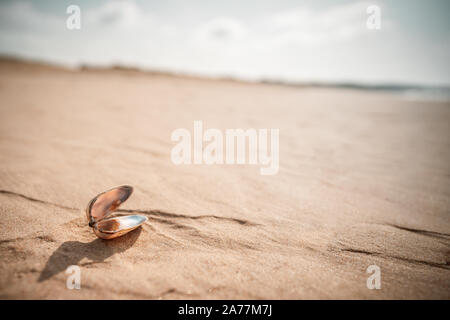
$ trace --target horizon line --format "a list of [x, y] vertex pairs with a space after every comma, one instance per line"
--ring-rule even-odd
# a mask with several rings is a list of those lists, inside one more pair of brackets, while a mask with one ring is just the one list
[[81, 62], [73, 65], [40, 58], [28, 57], [16, 54], [0, 53], [0, 61], [33, 64], [70, 70], [87, 71], [121, 71], [136, 72], [146, 74], [160, 75], [182, 77], [189, 77], [201, 79], [218, 80], [226, 80], [247, 83], [251, 83], [300, 87], [333, 88], [379, 91], [389, 91], [394, 92], [412, 90], [446, 90], [450, 91], [450, 84], [446, 85], [436, 85], [402, 82], [368, 82], [351, 80], [331, 81], [309, 80], [291, 80], [274, 77], [255, 77], [255, 79], [248, 77], [242, 77], [223, 74], [214, 76], [200, 73], [166, 69], [148, 68], [132, 64], [118, 62], [112, 63], [100, 64]]

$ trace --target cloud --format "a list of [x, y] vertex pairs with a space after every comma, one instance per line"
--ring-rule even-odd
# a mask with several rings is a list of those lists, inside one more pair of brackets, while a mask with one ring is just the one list
[[[84, 39], [89, 39], [91, 53], [99, 42], [118, 42], [133, 47], [148, 47], [150, 42], [161, 42], [160, 45], [174, 48], [172, 41], [184, 46], [184, 50], [203, 51], [210, 53], [216, 51], [217, 55], [240, 51], [244, 54], [261, 50], [272, 51], [278, 48], [297, 46], [305, 47], [326, 46], [336, 42], [348, 41], [363, 34], [365, 30], [366, 9], [368, 5], [365, 1], [332, 7], [317, 12], [304, 7], [294, 8], [288, 11], [276, 12], [267, 16], [260, 16], [250, 22], [240, 20], [233, 17], [218, 17], [205, 21], [197, 21], [192, 27], [184, 28], [175, 22], [163, 21], [161, 17], [144, 10], [134, 1], [106, 1], [99, 6], [87, 9], [81, 8], [82, 18], [82, 29], [91, 33], [82, 35]], [[59, 37], [63, 43], [65, 34], [65, 12], [60, 15], [50, 15], [38, 10], [30, 2], [21, 1], [12, 3], [0, 3], [0, 24], [4, 38], [11, 37], [11, 32], [16, 32], [23, 37], [23, 46], [30, 37], [37, 41], [48, 42], [49, 36], [54, 40]], [[14, 42], [20, 42], [19, 38]]]
[[358, 2], [331, 7], [324, 10], [316, 11], [301, 7], [287, 11], [275, 13], [267, 19], [267, 24], [264, 26], [272, 37], [277, 39], [274, 42], [280, 45], [292, 45], [311, 46], [330, 45], [330, 43], [346, 41], [350, 40], [365, 33], [365, 23], [367, 18], [366, 9], [369, 4], [365, 2]]
[[247, 35], [247, 29], [245, 25], [239, 21], [235, 19], [227, 17], [221, 17], [210, 20], [206, 23], [199, 26], [196, 31], [197, 33], [197, 37], [201, 40], [207, 41], [211, 40], [216, 41], [222, 41], [237, 40], [241, 39]]
[[98, 7], [91, 9], [86, 12], [86, 22], [91, 25], [97, 25], [109, 27], [127, 28], [131, 28], [139, 26], [146, 22], [147, 19], [149, 19], [148, 15], [143, 14], [141, 10], [134, 1], [109, 1]]
[[[232, 51], [248, 52], [254, 54], [260, 50], [268, 52], [296, 47], [305, 48], [313, 48], [348, 42], [358, 37], [367, 35], [366, 22], [367, 17], [366, 10], [370, 4], [366, 2], [356, 2], [314, 11], [304, 7], [297, 7], [287, 11], [276, 12], [252, 21], [251, 23], [237, 20], [231, 17], [224, 17], [216, 18], [198, 26], [194, 37], [196, 44], [208, 51], [215, 50], [228, 54]], [[390, 24], [385, 18], [383, 26]]]

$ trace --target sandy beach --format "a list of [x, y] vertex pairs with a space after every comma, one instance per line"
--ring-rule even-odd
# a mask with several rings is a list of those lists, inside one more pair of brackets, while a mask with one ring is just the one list
[[[125, 70], [73, 70], [33, 63], [18, 62], [2, 59], [0, 66], [0, 298], [7, 299], [410, 299], [450, 299], [450, 103], [407, 100], [398, 95], [360, 90], [288, 86], [180, 76]], [[194, 120], [201, 120], [206, 128], [279, 128], [280, 167], [277, 175], [263, 176], [256, 165], [175, 165], [171, 160], [171, 133], [178, 128], [193, 130]], [[84, 211], [89, 200], [102, 191], [124, 184], [134, 186], [134, 192], [121, 209], [144, 215], [149, 219], [141, 228], [114, 240], [99, 240], [89, 227]], [[68, 290], [66, 268], [77, 264], [81, 269], [81, 290]], [[381, 290], [369, 290], [366, 285], [369, 265], [378, 265], [381, 271]]]

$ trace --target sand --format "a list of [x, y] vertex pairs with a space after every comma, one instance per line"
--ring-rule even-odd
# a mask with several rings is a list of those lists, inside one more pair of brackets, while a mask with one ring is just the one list
[[[450, 298], [450, 104], [445, 102], [408, 101], [397, 95], [359, 90], [285, 86], [146, 73], [129, 70], [72, 70], [30, 63], [1, 60], [0, 70], [0, 298], [15, 299], [135, 299], [371, 299]], [[169, 154], [175, 143], [170, 140], [171, 132], [179, 127], [193, 130], [193, 120], [202, 120], [205, 128], [280, 128], [280, 168], [277, 175], [261, 176], [257, 165], [174, 165]], [[121, 208], [145, 215], [150, 219], [141, 228], [115, 240], [99, 240], [88, 226], [84, 211], [89, 200], [102, 191], [123, 184], [133, 185], [134, 193]], [[67, 290], [65, 269], [72, 264], [81, 267], [81, 290]], [[369, 265], [378, 265], [381, 271], [381, 290], [369, 290], [366, 285]]]

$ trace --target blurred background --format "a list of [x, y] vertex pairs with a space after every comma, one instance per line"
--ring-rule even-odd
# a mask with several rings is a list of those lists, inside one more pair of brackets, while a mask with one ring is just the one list
[[[266, 0], [236, 1], [201, 1], [197, 0], [139, 1], [74, 0], [68, 1], [0, 1], [0, 54], [41, 60], [75, 67], [86, 64], [101, 66], [118, 65], [146, 69], [220, 77], [229, 77], [249, 80], [385, 86], [399, 85], [437, 87], [444, 96], [450, 83], [450, 2], [446, 0], [352, 1], [345, 0], [299, 1], [290, 0], [272, 1]], [[67, 15], [66, 10], [69, 5], [78, 5], [81, 10], [81, 30], [69, 30], [66, 26]], [[381, 8], [381, 30], [370, 30], [366, 25], [369, 15], [366, 10], [371, 4]]]

